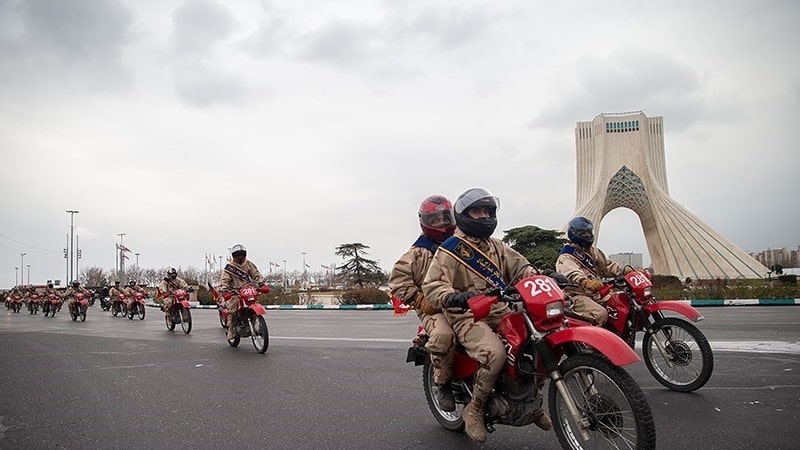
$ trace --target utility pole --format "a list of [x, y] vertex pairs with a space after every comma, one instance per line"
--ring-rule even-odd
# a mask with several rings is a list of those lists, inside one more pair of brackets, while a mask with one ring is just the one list
[[69, 265], [70, 267], [69, 272], [68, 283], [71, 283], [73, 279], [72, 276], [73, 270], [72, 270], [74, 258], [74, 246], [72, 238], [74, 234], [74, 214], [79, 213], [79, 211], [75, 210], [66, 210], [66, 212], [70, 214], [70, 250], [69, 261], [70, 259]]
[[121, 281], [124, 276], [124, 265], [123, 238], [127, 233], [118, 233], [117, 236], [119, 236], [120, 240], [118, 247], [119, 271], [118, 277]]
[[24, 256], [27, 254], [25, 253], [20, 253], [21, 258], [20, 269], [20, 284], [23, 284], [24, 282]]

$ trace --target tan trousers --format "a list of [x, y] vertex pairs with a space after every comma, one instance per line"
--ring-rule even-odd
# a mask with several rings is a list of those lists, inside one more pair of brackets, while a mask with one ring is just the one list
[[604, 325], [608, 318], [608, 312], [604, 306], [586, 295], [575, 294], [571, 296], [573, 303], [572, 311], [576, 313], [590, 321], [595, 325], [601, 326]]
[[495, 333], [489, 323], [483, 320], [476, 323], [470, 317], [456, 321], [452, 326], [458, 340], [465, 349], [468, 355], [479, 363], [479, 367], [476, 373], [473, 391], [473, 400], [482, 404], [488, 397], [504, 365], [506, 357], [506, 351], [500, 339]]
[[452, 378], [452, 368], [456, 338], [452, 328], [442, 312], [434, 314], [423, 314], [421, 318], [423, 327], [427, 333], [429, 337], [428, 341], [425, 346], [429, 350], [434, 370], [434, 382], [441, 385], [447, 383]]

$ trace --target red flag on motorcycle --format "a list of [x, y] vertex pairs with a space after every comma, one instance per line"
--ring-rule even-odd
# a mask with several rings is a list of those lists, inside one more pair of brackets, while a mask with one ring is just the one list
[[393, 308], [393, 316], [403, 316], [408, 313], [411, 308], [407, 305], [394, 296], [392, 295], [391, 300]]

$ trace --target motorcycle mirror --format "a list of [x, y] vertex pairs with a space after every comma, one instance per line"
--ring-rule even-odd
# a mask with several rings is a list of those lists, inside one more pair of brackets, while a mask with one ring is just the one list
[[270, 288], [269, 285], [264, 285], [260, 287], [259, 290], [262, 293], [267, 294], [270, 292]]

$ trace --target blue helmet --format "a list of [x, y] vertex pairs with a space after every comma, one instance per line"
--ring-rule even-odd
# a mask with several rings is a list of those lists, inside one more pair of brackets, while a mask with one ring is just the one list
[[569, 240], [583, 248], [587, 249], [592, 246], [594, 241], [593, 224], [588, 218], [581, 216], [577, 216], [570, 220], [568, 226], [567, 235]]

